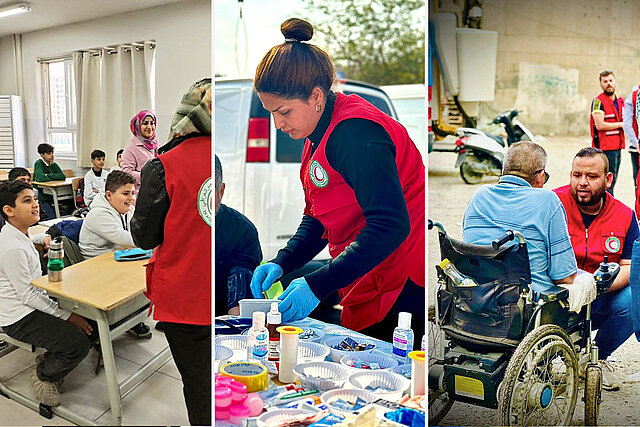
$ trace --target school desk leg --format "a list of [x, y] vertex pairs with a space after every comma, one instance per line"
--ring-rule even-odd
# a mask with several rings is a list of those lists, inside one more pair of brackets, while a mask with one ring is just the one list
[[61, 217], [59, 208], [59, 204], [57, 190], [56, 188], [53, 188], [51, 193], [53, 197], [54, 207], [57, 219]]
[[122, 404], [119, 385], [117, 380], [115, 362], [107, 317], [105, 312], [100, 311], [97, 320], [101, 347], [103, 358], [108, 393], [113, 420], [113, 425], [122, 425]]

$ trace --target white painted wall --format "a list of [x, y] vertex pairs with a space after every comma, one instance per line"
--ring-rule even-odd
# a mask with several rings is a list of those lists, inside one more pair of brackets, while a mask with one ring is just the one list
[[[23, 95], [25, 110], [27, 145], [27, 162], [32, 165], [38, 157], [36, 147], [45, 138], [45, 125], [42, 112], [40, 70], [37, 59], [68, 53], [79, 50], [121, 43], [153, 39], [156, 43], [156, 109], [158, 120], [157, 132], [159, 144], [166, 143], [171, 119], [182, 96], [192, 83], [202, 78], [211, 76], [211, 0], [187, 0], [186, 1], [130, 13], [22, 34]], [[0, 38], [0, 94], [16, 94], [17, 84], [12, 74], [14, 69], [12, 37]], [[73, 161], [60, 161], [61, 167], [78, 169]]]

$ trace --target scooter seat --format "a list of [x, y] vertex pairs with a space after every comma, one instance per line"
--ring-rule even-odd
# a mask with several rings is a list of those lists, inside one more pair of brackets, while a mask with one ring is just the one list
[[499, 136], [490, 134], [491, 133], [484, 132], [485, 135], [490, 138], [494, 140], [499, 143], [502, 147], [505, 147], [505, 144], [503, 139]]

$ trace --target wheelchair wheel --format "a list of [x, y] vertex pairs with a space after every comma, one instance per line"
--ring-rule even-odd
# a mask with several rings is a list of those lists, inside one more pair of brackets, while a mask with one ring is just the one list
[[537, 328], [530, 332], [517, 347], [508, 364], [500, 391], [499, 408], [502, 425], [569, 425], [574, 411], [577, 398], [578, 385], [577, 374], [578, 359], [569, 337], [559, 326], [548, 324]]
[[[443, 360], [442, 348], [444, 339], [443, 334], [438, 325], [435, 318], [435, 306], [428, 306], [428, 341], [427, 345], [428, 351], [428, 365], [429, 367], [438, 360]], [[429, 405], [428, 409], [429, 417], [429, 425], [436, 425], [441, 421], [451, 408], [454, 402], [447, 392], [438, 391], [429, 389]]]
[[585, 387], [584, 392], [585, 414], [585, 425], [596, 426], [598, 418], [601, 400], [602, 380], [602, 371], [600, 366], [596, 365], [590, 365], [586, 367], [585, 376]]

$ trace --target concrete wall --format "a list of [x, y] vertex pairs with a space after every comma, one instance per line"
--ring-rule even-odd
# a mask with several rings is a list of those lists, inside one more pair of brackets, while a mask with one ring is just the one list
[[[482, 4], [483, 16], [481, 29], [498, 31], [498, 49], [495, 100], [491, 103], [483, 103], [480, 109], [481, 121], [504, 109], [523, 108], [522, 121], [537, 134], [567, 134], [589, 136], [588, 118], [591, 100], [601, 92], [598, 80], [599, 72], [605, 69], [613, 70], [618, 81], [617, 94], [626, 98], [634, 85], [640, 84], [640, 2], [632, 0], [484, 0]], [[460, 27], [462, 7], [460, 1], [442, 0], [437, 11], [458, 13]]]
[[[42, 107], [41, 76], [38, 58], [44, 58], [80, 50], [133, 41], [156, 40], [156, 109], [158, 120], [157, 133], [160, 144], [166, 143], [171, 119], [181, 98], [191, 84], [202, 78], [211, 76], [211, 0], [188, 0], [130, 13], [22, 34], [22, 57], [17, 59], [23, 64], [23, 93], [17, 93], [18, 87], [15, 76], [15, 61], [12, 36], [0, 38], [0, 94], [21, 94], [24, 102], [27, 144], [26, 149], [28, 164], [33, 164], [38, 157], [36, 147], [45, 138], [45, 125]], [[77, 168], [75, 161], [59, 160], [63, 168]]]

